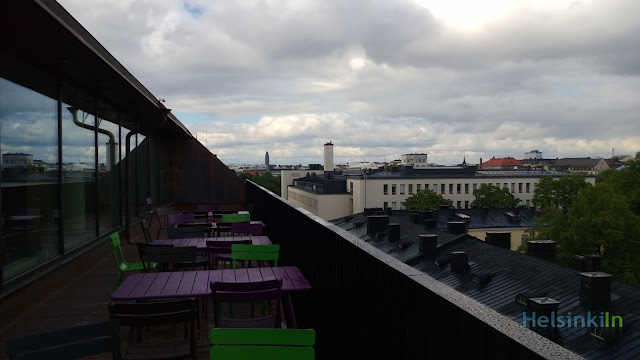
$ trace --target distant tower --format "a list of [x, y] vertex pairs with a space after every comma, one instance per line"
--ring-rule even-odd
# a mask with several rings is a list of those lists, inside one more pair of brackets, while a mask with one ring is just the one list
[[265, 168], [268, 169], [269, 169], [269, 155], [268, 150], [265, 155]]
[[334, 168], [333, 149], [333, 145], [330, 140], [329, 142], [324, 144], [324, 171], [334, 171], [335, 166]]

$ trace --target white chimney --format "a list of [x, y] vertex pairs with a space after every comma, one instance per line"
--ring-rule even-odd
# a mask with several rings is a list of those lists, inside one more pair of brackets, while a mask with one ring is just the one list
[[329, 142], [324, 144], [324, 171], [334, 171], [335, 166], [334, 168], [333, 149], [333, 145], [330, 140]]

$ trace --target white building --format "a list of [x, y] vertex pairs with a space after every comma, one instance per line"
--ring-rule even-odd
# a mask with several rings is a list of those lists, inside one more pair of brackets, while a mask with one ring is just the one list
[[[407, 198], [424, 189], [430, 189], [452, 201], [454, 207], [461, 209], [469, 209], [475, 198], [472, 192], [483, 184], [490, 184], [508, 189], [520, 201], [520, 205], [531, 207], [534, 193], [538, 182], [543, 177], [559, 178], [569, 174], [550, 171], [477, 171], [475, 166], [458, 166], [435, 167], [416, 169], [409, 167], [394, 168], [390, 171], [366, 172], [345, 172], [333, 180], [340, 179], [346, 182], [346, 190], [341, 193], [335, 190], [327, 191], [320, 187], [321, 179], [316, 180], [315, 188], [313, 188], [313, 181], [295, 178], [292, 173], [282, 177], [283, 197], [294, 203], [327, 220], [362, 212], [367, 208], [381, 207], [399, 210], [404, 208], [402, 204]], [[585, 181], [595, 184], [595, 176], [588, 176]]]

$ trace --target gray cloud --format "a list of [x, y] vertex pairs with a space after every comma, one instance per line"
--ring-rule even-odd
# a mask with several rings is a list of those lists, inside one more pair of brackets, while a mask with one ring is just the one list
[[[396, 158], [407, 152], [427, 152], [431, 161], [449, 164], [460, 162], [462, 157], [521, 156], [530, 149], [539, 149], [548, 157], [587, 156], [609, 156], [613, 146], [617, 153], [635, 153], [640, 147], [636, 115], [640, 110], [640, 46], [640, 25], [635, 14], [640, 13], [640, 3], [633, 0], [562, 2], [514, 2], [506, 16], [495, 18], [473, 31], [463, 31], [449, 25], [438, 13], [410, 1], [268, 1], [252, 2], [153, 0], [125, 1], [99, 1], [63, 0], [59, 1], [156, 96], [167, 98], [167, 106], [182, 114], [185, 125], [226, 163], [263, 161], [264, 151], [269, 151], [273, 163], [321, 162], [323, 142], [333, 140], [338, 161], [378, 160]], [[210, 117], [207, 123], [192, 119]]]

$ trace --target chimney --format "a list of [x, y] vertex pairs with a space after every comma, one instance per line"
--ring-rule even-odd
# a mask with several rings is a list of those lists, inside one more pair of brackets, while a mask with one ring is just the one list
[[387, 231], [387, 226], [389, 223], [389, 215], [372, 215], [367, 217], [367, 234], [370, 236], [375, 236], [379, 233]]
[[609, 274], [601, 272], [584, 272], [580, 274], [580, 305], [590, 309], [595, 309], [608, 304], [611, 302], [611, 280], [612, 276]]
[[400, 236], [401, 232], [400, 225], [399, 223], [390, 223], [387, 225], [388, 241], [389, 242], [397, 242], [400, 240]]
[[487, 232], [486, 235], [485, 242], [489, 244], [501, 247], [507, 249], [511, 248], [511, 232]]
[[418, 219], [419, 221], [419, 210], [410, 210], [409, 215], [410, 213], [410, 220], [411, 222], [419, 224]]
[[481, 167], [483, 160], [482, 162], [482, 158], [480, 158], [480, 162], [479, 164]]
[[324, 144], [324, 171], [334, 171], [334, 160], [333, 149], [333, 145], [330, 140], [329, 142]]
[[[534, 298], [529, 298], [528, 305], [528, 311], [535, 314], [535, 318], [538, 319], [543, 315], [549, 319], [557, 315], [559, 306], [559, 302], [554, 299], [547, 297], [538, 297]], [[558, 334], [558, 328], [554, 326], [538, 326], [537, 321], [532, 321], [530, 329], [541, 335], [553, 340]], [[533, 317], [533, 314], [530, 315]]]
[[466, 232], [466, 227], [467, 223], [463, 221], [450, 221], [447, 223], [448, 227], [448, 232], [454, 235], [458, 235], [463, 234]]
[[527, 255], [531, 256], [555, 263], [555, 249], [556, 245], [555, 241], [549, 240], [527, 240]]
[[456, 273], [463, 273], [467, 272], [470, 268], [468, 262], [468, 255], [463, 251], [455, 251], [451, 253], [451, 270]]
[[424, 221], [424, 225], [425, 229], [435, 229], [436, 227], [436, 220], [434, 219], [425, 219]]
[[601, 270], [601, 256], [593, 254], [594, 255], [574, 255], [571, 259], [571, 267], [579, 271], [586, 272], [597, 272]]
[[431, 257], [435, 255], [437, 251], [437, 244], [438, 234], [420, 234], [418, 237], [419, 249], [419, 253], [425, 257]]

